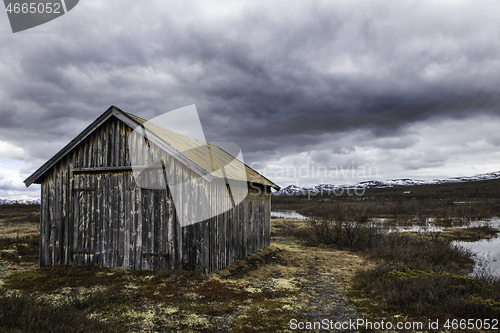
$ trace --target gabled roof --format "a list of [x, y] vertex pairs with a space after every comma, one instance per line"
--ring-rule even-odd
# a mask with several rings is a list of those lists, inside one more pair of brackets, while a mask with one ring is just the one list
[[131, 114], [125, 112], [114, 106], [112, 106], [85, 129], [74, 139], [24, 181], [27, 187], [34, 183], [39, 183], [42, 176], [60, 160], [107, 120], [111, 117], [115, 117], [129, 126], [133, 129], [140, 127], [143, 131], [143, 135], [149, 140], [190, 168], [202, 177], [209, 181], [215, 178], [226, 178], [266, 185], [279, 190], [278, 186], [246, 165], [240, 162], [221, 148], [186, 136], [169, 130]]

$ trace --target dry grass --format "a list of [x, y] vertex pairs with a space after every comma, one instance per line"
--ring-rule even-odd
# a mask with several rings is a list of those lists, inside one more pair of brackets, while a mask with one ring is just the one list
[[39, 254], [39, 237], [34, 237], [26, 236], [25, 238], [21, 238], [5, 239], [7, 238], [0, 239], [0, 260], [2, 259], [11, 262], [38, 262]]
[[39, 233], [39, 223], [35, 223], [25, 222], [14, 223], [2, 221], [0, 221], [0, 239], [26, 238], [29, 237], [38, 237]]
[[8, 296], [4, 290], [0, 290], [0, 331], [5, 332], [31, 332], [35, 333], [52, 332], [120, 332], [115, 325], [108, 323], [103, 323], [95, 319], [88, 318], [85, 312], [81, 311], [82, 303], [75, 298], [66, 300], [58, 306], [45, 299], [41, 299], [30, 293], [12, 293]]
[[438, 319], [443, 322], [447, 319], [457, 319], [472, 318], [483, 319], [500, 317], [500, 291], [498, 283], [493, 283], [480, 279], [476, 279], [461, 275], [441, 271], [423, 270], [415, 270], [402, 267], [398, 268], [393, 265], [381, 265], [375, 269], [365, 270], [357, 274], [353, 281], [353, 287], [351, 291], [351, 298], [359, 300], [355, 302], [361, 307], [365, 307], [373, 318], [386, 317], [390, 318], [397, 315], [404, 315], [411, 319], [424, 321]]
[[307, 226], [306, 220], [275, 218], [271, 218], [271, 238], [274, 239], [297, 237], [306, 230]]
[[499, 230], [487, 225], [483, 226], [463, 228], [452, 228], [446, 229], [440, 232], [434, 232], [424, 233], [420, 234], [420, 235], [434, 239], [438, 239], [446, 241], [459, 241], [474, 242], [483, 239], [489, 239], [497, 237]]
[[[310, 304], [312, 295], [304, 292], [304, 287], [312, 288], [319, 280], [323, 284], [349, 284], [358, 268], [367, 267], [367, 260], [358, 255], [325, 247], [304, 247], [292, 238], [282, 236], [270, 246], [207, 276], [196, 272], [176, 271], [135, 271], [94, 267], [50, 266], [39, 269], [22, 270], [27, 255], [37, 252], [37, 238], [26, 239], [21, 232], [18, 238], [2, 239], [0, 246], [10, 254], [0, 259], [2, 265], [10, 270], [9, 276], [0, 279], [0, 312], [11, 319], [0, 322], [0, 331], [61, 331], [76, 332], [88, 330], [97, 331], [186, 331], [273, 332], [288, 331], [290, 318], [305, 319], [312, 309]], [[303, 221], [281, 219], [273, 222], [273, 233], [298, 234], [306, 228]], [[9, 222], [9, 227], [15, 228], [15, 224], [24, 222], [19, 218], [18, 223]], [[25, 322], [17, 314], [30, 317]], [[328, 295], [334, 304], [334, 295]], [[51, 323], [54, 318], [59, 323]], [[32, 228], [36, 223], [30, 222]]]
[[395, 233], [385, 235], [382, 242], [364, 254], [370, 258], [381, 261], [376, 267], [359, 271], [354, 278], [350, 295], [357, 305], [367, 310], [372, 318], [392, 317], [398, 315], [403, 315], [412, 320], [436, 320], [475, 318], [498, 318], [500, 314], [500, 279], [492, 277], [467, 277], [474, 265], [474, 254], [468, 250], [445, 241], [423, 235], [399, 234]]
[[40, 205], [19, 205], [0, 205], [0, 239], [26, 238], [33, 237], [38, 237], [39, 231]]
[[445, 320], [451, 318], [461, 319], [469, 317], [480, 318], [498, 318], [500, 314], [500, 279], [480, 277], [474, 278], [467, 277], [474, 267], [474, 254], [462, 247], [452, 244], [450, 240], [461, 239], [470, 239], [495, 236], [498, 230], [488, 227], [455, 229], [440, 238], [435, 234], [385, 233], [380, 229], [365, 223], [311, 220], [304, 222], [306, 226], [300, 233], [294, 233], [310, 245], [346, 249], [377, 262], [377, 266], [363, 267], [352, 278], [353, 283], [349, 295], [358, 307], [368, 312], [369, 318], [375, 320], [403, 315], [413, 320], [436, 319]]
[[[53, 266], [12, 274], [6, 278], [4, 287], [7, 291], [16, 290], [23, 292], [22, 297], [17, 299], [4, 293], [3, 304], [10, 309], [13, 302], [25, 312], [31, 312], [24, 299], [37, 296], [51, 304], [45, 312], [37, 313], [38, 319], [33, 321], [33, 325], [45, 321], [52, 311], [58, 311], [60, 299], [67, 299], [66, 307], [78, 312], [78, 323], [94, 325], [94, 321], [86, 322], [81, 318], [97, 319], [100, 324], [112, 323], [103, 327], [102, 332], [114, 326], [117, 331], [141, 330], [174, 331], [218, 331], [225, 328], [231, 332], [271, 332], [288, 331], [289, 319], [294, 318], [303, 318], [309, 310], [309, 295], [303, 292], [303, 286], [316, 283], [313, 277], [322, 279], [323, 283], [338, 283], [351, 281], [356, 271], [367, 265], [367, 261], [358, 255], [343, 251], [334, 251], [328, 248], [316, 248], [304, 247], [289, 239], [270, 246], [207, 276], [196, 272], [176, 271], [133, 271], [129, 270], [64, 266]], [[21, 325], [14, 321], [12, 325]]]
[[[480, 288], [498, 289], [498, 281], [485, 278], [471, 282], [458, 273], [467, 270], [471, 263], [466, 253], [457, 252], [435, 236], [385, 235], [368, 250], [359, 248], [354, 251], [340, 250], [324, 244], [306, 245], [299, 240], [309, 233], [311, 224], [302, 220], [272, 219], [272, 245], [207, 276], [195, 272], [175, 271], [164, 272], [60, 266], [54, 266], [12, 273], [6, 278], [0, 278], [0, 316], [9, 316], [9, 321], [0, 321], [0, 331], [115, 331], [135, 331], [272, 332], [289, 331], [290, 318], [307, 320], [314, 309], [311, 302], [316, 295], [314, 285], [331, 286], [322, 303], [334, 316], [336, 312], [332, 306], [337, 300], [334, 290], [350, 290], [352, 299], [374, 319], [401, 313], [415, 317], [427, 315], [421, 309], [432, 309], [454, 317], [466, 310], [496, 314], [497, 299], [478, 292]], [[16, 256], [0, 258], [0, 264], [15, 268], [25, 264], [22, 258], [32, 252], [37, 243], [32, 237], [26, 241], [23, 232], [0, 243]], [[447, 299], [452, 308], [444, 308], [431, 303], [435, 298], [431, 295], [453, 295], [454, 285], [457, 291], [467, 290], [467, 304], [460, 303], [457, 297]], [[14, 212], [8, 212], [7, 223], [14, 230], [17, 224], [27, 223], [33, 228], [37, 223], [22, 218]], [[58, 326], [50, 326], [53, 319], [60, 321]], [[27, 316], [28, 320], [23, 322], [21, 316]], [[342, 308], [344, 303], [334, 304]]]

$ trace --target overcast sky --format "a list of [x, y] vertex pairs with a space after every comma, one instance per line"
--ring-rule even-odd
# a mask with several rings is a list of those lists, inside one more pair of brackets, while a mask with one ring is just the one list
[[0, 198], [39, 198], [39, 186], [25, 187], [22, 181], [58, 151], [111, 105], [149, 120], [168, 111], [195, 104], [208, 141], [227, 141], [240, 145], [246, 163], [280, 185], [296, 184], [305, 186], [323, 183], [342, 184], [371, 179], [383, 180], [397, 178], [432, 179], [468, 175], [500, 170], [500, 19], [500, 1], [221, 1], [148, 1], [82, 0], [72, 11], [43, 25], [13, 35], [4, 9], [0, 16]]

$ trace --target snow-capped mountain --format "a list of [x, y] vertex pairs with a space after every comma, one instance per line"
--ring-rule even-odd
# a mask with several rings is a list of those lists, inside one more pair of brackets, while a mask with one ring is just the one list
[[11, 199], [0, 199], [0, 205], [9, 204], [7, 205], [16, 204], [25, 204], [29, 205], [34, 204], [40, 204], [40, 199], [23, 199], [19, 200]]
[[435, 179], [430, 181], [406, 179], [391, 179], [384, 182], [380, 181], [365, 181], [355, 184], [331, 185], [333, 184], [321, 184], [314, 187], [301, 187], [294, 185], [290, 185], [281, 189], [280, 191], [273, 192], [273, 195], [279, 195], [307, 193], [314, 193], [338, 191], [350, 189], [379, 188], [405, 186], [414, 186], [428, 184], [439, 184], [450, 183], [467, 182], [496, 179], [500, 179], [500, 171], [493, 172], [467, 177], [455, 177], [443, 180]]
[[[340, 185], [322, 184], [312, 187], [300, 187], [296, 185], [289, 185], [271, 194], [276, 195], [296, 194], [305, 193], [314, 193], [338, 191], [350, 189], [379, 188], [405, 186], [414, 186], [428, 184], [440, 184], [449, 183], [468, 182], [485, 180], [500, 179], [500, 171], [499, 171], [465, 177], [455, 177], [443, 180], [437, 179], [427, 181], [423, 180], [401, 179], [391, 179], [384, 182], [375, 180], [360, 182], [356, 184], [346, 184]], [[0, 205], [7, 204], [40, 204], [40, 199], [23, 199], [19, 200], [11, 199], [0, 199]]]

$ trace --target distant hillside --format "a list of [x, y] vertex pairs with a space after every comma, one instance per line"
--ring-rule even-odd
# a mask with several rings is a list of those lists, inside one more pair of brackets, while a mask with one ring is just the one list
[[331, 185], [333, 184], [321, 184], [314, 187], [301, 187], [294, 185], [290, 185], [281, 189], [282, 190], [273, 193], [273, 195], [287, 195], [313, 193], [321, 193], [338, 191], [360, 189], [387, 188], [407, 186], [429, 185], [457, 183], [473, 182], [487, 180], [500, 179], [500, 171], [493, 172], [467, 177], [456, 177], [443, 180], [438, 179], [430, 180], [430, 181], [406, 179], [393, 179], [384, 181], [365, 181], [355, 184]]
[[376, 188], [368, 188], [361, 191], [355, 191], [307, 193], [288, 195], [272, 195], [272, 211], [293, 210], [305, 216], [327, 219], [362, 221], [364, 217], [380, 217], [397, 219], [401, 221], [409, 221], [418, 217], [419, 220], [429, 218], [468, 220], [479, 218], [488, 218], [500, 216], [500, 179], [492, 179], [482, 181], [452, 182], [437, 184], [427, 184], [409, 187], [399, 186]]
[[29, 199], [25, 200], [23, 199], [19, 200], [11, 199], [0, 199], [0, 205], [4, 205], [21, 204], [31, 205], [34, 204], [40, 204], [40, 199]]

